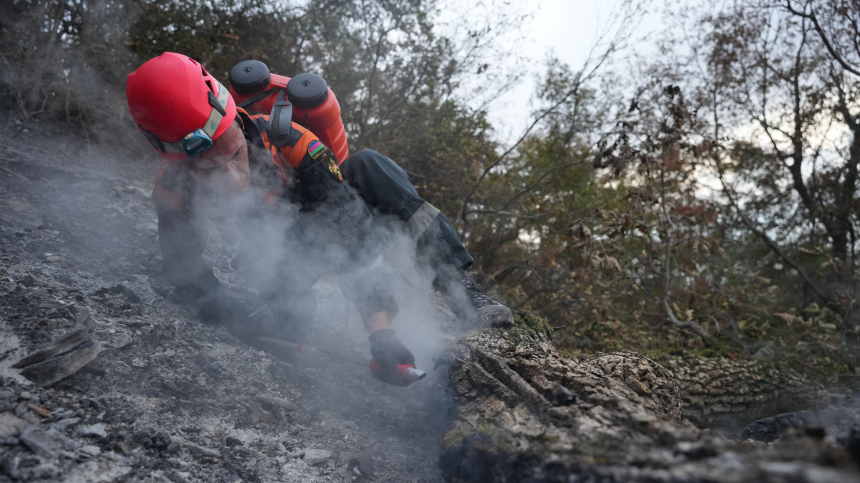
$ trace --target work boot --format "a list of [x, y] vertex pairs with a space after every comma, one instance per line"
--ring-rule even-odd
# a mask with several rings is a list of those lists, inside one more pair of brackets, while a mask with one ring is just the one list
[[461, 275], [465, 292], [469, 302], [476, 312], [482, 326], [503, 327], [509, 327], [513, 325], [513, 316], [511, 310], [506, 306], [496, 301], [485, 294], [481, 290], [468, 272], [462, 270]]
[[478, 286], [470, 275], [464, 270], [459, 270], [457, 274], [434, 283], [449, 307], [458, 317], [467, 329], [487, 327], [509, 327], [513, 325], [513, 315], [509, 308], [486, 295]]

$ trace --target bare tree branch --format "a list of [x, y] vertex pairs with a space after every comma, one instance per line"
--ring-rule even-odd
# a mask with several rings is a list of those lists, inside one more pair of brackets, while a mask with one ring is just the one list
[[789, 12], [794, 15], [810, 20], [826, 48], [831, 55], [845, 70], [854, 74], [860, 76], [860, 71], [848, 64], [843, 58], [835, 49], [821, 26], [814, 11], [810, 5], [809, 13], [806, 13], [806, 9], [798, 10], [793, 7], [791, 0], [786, 0], [785, 8]]
[[657, 217], [662, 228], [666, 238], [665, 245], [665, 254], [663, 272], [663, 284], [660, 297], [661, 304], [670, 322], [674, 328], [689, 330], [695, 333], [707, 343], [712, 338], [701, 325], [694, 321], [681, 322], [676, 316], [669, 303], [668, 299], [671, 280], [671, 266], [672, 232], [673, 224], [667, 209], [665, 197], [665, 190], [664, 169], [661, 165], [661, 201], [662, 217]]
[[583, 164], [583, 160], [578, 162], [567, 163], [549, 168], [533, 183], [514, 195], [498, 210], [469, 210], [464, 214], [466, 215], [474, 213], [501, 212], [508, 209], [511, 204], [522, 196], [533, 190], [542, 183], [544, 179], [554, 172], [567, 168]]
[[460, 218], [465, 222], [467, 213], [468, 204], [472, 197], [488, 174], [496, 167], [525, 140], [538, 123], [569, 99], [571, 95], [575, 94], [581, 85], [581, 81], [578, 78], [575, 86], [560, 100], [544, 111], [537, 117], [533, 121], [517, 141], [512, 145], [484, 170], [478, 180], [464, 199], [461, 210]]
[[523, 219], [538, 220], [543, 218], [539, 216], [535, 216], [525, 215], [513, 212], [502, 210], [474, 210], [469, 212], [474, 214], [495, 215], [503, 216], [507, 217]]
[[467, 224], [468, 205], [482, 183], [489, 173], [503, 162], [529, 135], [540, 122], [569, 99], [577, 94], [584, 83], [591, 79], [616, 51], [620, 49], [629, 38], [632, 25], [639, 20], [647, 1], [636, 3], [631, 0], [623, 2], [616, 13], [621, 19], [612, 39], [597, 59], [594, 65], [590, 65], [594, 54], [594, 50], [603, 43], [606, 34], [602, 35], [592, 46], [592, 49], [577, 76], [573, 87], [559, 100], [539, 114], [526, 129], [516, 142], [507, 149], [493, 162], [485, 168], [472, 188], [464, 198], [460, 212], [460, 219]]
[[733, 194], [733, 190], [725, 180], [721, 163], [718, 159], [714, 159], [716, 164], [718, 177], [725, 193], [732, 207], [735, 209], [744, 225], [763, 241], [781, 259], [787, 264], [797, 271], [806, 284], [824, 301], [826, 298], [823, 292], [811, 279], [801, 267], [784, 252], [778, 246], [766, 233], [753, 224], [751, 220], [746, 216], [738, 205]]

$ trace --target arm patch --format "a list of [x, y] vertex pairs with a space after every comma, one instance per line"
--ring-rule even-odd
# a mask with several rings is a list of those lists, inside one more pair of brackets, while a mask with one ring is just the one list
[[343, 181], [343, 177], [338, 165], [337, 160], [333, 152], [326, 146], [318, 140], [315, 140], [308, 144], [308, 154], [313, 160], [325, 166], [329, 173], [340, 181]]

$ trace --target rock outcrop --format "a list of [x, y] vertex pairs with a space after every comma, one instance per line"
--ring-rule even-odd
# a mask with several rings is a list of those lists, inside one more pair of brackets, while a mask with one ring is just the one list
[[457, 411], [450, 429], [441, 442], [441, 467], [450, 481], [506, 482], [511, 481], [552, 482], [587, 481], [700, 481], [728, 482], [791, 481], [839, 482], [860, 481], [856, 463], [846, 451], [827, 445], [822, 438], [799, 433], [772, 445], [728, 440], [700, 428], [681, 418], [681, 393], [671, 372], [649, 358], [627, 351], [578, 359], [562, 356], [552, 345], [547, 328], [539, 320], [519, 314], [516, 326], [510, 329], [487, 329], [462, 338], [449, 355], [449, 376]]

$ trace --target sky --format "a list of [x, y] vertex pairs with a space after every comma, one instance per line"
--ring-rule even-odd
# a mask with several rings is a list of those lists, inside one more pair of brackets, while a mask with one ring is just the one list
[[[590, 49], [597, 40], [600, 32], [605, 29], [612, 12], [621, 4], [623, 0], [518, 0], [524, 10], [534, 12], [533, 18], [524, 30], [527, 41], [510, 46], [511, 51], [523, 54], [530, 62], [530, 70], [516, 89], [510, 91], [488, 106], [489, 117], [501, 139], [518, 137], [529, 123], [528, 113], [535, 107], [529, 102], [536, 90], [535, 75], [543, 72], [544, 61], [550, 53], [576, 70], [586, 59]], [[636, 31], [637, 36], [659, 28], [660, 22], [659, 16], [655, 13], [644, 18]]]

